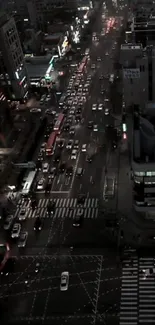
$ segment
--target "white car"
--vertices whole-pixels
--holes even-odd
[[[155,268],[152,268],[148,269],[143,269],[142,271],[144,281],[147,277],[148,277],[155,274]]]
[[[65,291],[68,290],[69,280],[69,272],[65,271],[67,272],[62,272],[61,275],[60,289],[61,291]]]
[[[71,160],[76,160],[77,158],[77,150],[73,150],[71,154]]]
[[[21,220],[25,220],[27,215],[27,209],[26,208],[22,208],[19,213],[18,219]]]
[[[21,230],[21,224],[17,223],[15,223],[12,230],[11,235],[12,238],[18,238],[20,234]]]
[[[87,146],[88,145],[84,144],[82,146],[82,152],[86,152]]]
[[[18,243],[18,247],[25,247],[28,235],[28,232],[26,231],[24,231],[20,233],[20,237]]]
[[[98,125],[94,125],[93,127],[93,131],[97,132],[98,130]]]
[[[103,104],[99,104],[98,106],[98,110],[103,110]]]
[[[40,113],[41,111],[41,109],[39,108],[34,108],[30,109],[30,112],[33,113]]]
[[[92,111],[96,111],[97,109],[97,104],[93,104],[92,107]]]
[[[37,190],[43,190],[44,188],[45,180],[46,179],[42,178],[38,181],[37,188]]]
[[[66,146],[66,150],[67,148],[68,150],[72,149],[73,145],[73,140],[69,140]]]
[[[47,163],[43,163],[42,168],[43,173],[48,173],[49,169],[49,164]]]
[[[109,115],[109,109],[107,108],[105,108],[105,115]]]

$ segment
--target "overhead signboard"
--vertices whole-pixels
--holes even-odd
[[[135,79],[140,78],[140,69],[138,68],[134,69],[123,69],[123,75],[125,79]]]

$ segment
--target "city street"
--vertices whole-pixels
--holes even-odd
[[[107,6],[101,8],[92,27],[92,36],[90,42],[86,41],[86,46],[89,50],[88,60],[85,68],[79,78],[80,82],[79,89],[71,89],[70,94],[73,98],[68,110],[75,108],[69,127],[74,126],[75,135],[70,135],[69,131],[62,130],[60,138],[64,143],[61,149],[61,159],[55,161],[56,153],[48,157],[44,154],[41,162],[48,162],[50,168],[56,168],[57,172],[53,178],[50,190],[47,193],[46,188],[37,189],[38,182],[44,175],[47,179],[50,175],[50,170],[43,174],[42,168],[38,171],[34,186],[35,207],[33,207],[30,200],[19,199],[14,217],[18,220],[22,209],[24,209],[26,216],[25,220],[20,220],[22,230],[27,231],[28,235],[25,247],[18,247],[18,240],[10,238],[10,233],[6,231],[5,236],[11,248],[11,255],[17,258],[13,271],[1,281],[0,305],[3,311],[2,320],[4,324],[7,317],[8,324],[20,323],[25,324],[76,324],[95,325],[102,323],[108,325],[119,324],[119,312],[121,288],[122,268],[117,262],[118,248],[118,231],[106,231],[103,209],[116,209],[117,203],[118,175],[119,165],[118,161],[119,153],[118,148],[112,149],[111,133],[106,131],[114,126],[113,108],[110,97],[110,75],[116,74],[114,68],[115,56],[122,26],[124,11],[118,8],[114,8],[111,1],[106,1]],[[103,196],[106,175],[115,179],[115,188],[114,197],[105,202]],[[64,109],[58,105],[58,99],[54,91],[51,100],[46,106],[42,105],[42,113],[53,105],[57,113]],[[60,288],[61,274],[65,271],[69,272],[69,279],[68,290],[62,292]],[[74,170],[67,177],[65,172],[60,172],[60,167],[63,163]],[[40,218],[42,225],[41,231],[34,231],[36,218]],[[80,120],[76,122],[75,113],[79,106],[81,107]],[[80,226],[75,226],[74,221],[80,214],[82,221]],[[51,201],[54,205],[54,210],[49,215],[47,207]],[[51,132],[51,128],[48,136],[43,135],[39,145],[46,142]],[[68,150],[66,146],[70,139],[74,139],[72,147]],[[67,93],[65,78],[62,83],[63,93]],[[79,195],[84,195],[84,200],[82,204],[78,203]],[[76,141],[78,141],[75,157],[72,152]],[[70,73],[70,78],[77,73],[77,66]],[[82,169],[82,175],[77,175],[78,168]],[[52,118],[48,116],[48,123],[52,122]],[[106,103],[108,108],[108,114],[105,113]],[[87,127],[91,121],[93,123],[91,128]],[[56,149],[60,152],[60,148],[56,143]],[[92,156],[92,161],[88,161],[88,156]],[[7,309],[9,303],[9,321]],[[91,109],[95,103],[96,109]],[[68,118],[68,111],[64,120]],[[86,145],[86,150],[81,149]],[[60,140],[58,135],[56,141]],[[88,83],[88,88],[84,85]]]

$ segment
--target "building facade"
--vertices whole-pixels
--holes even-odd
[[[142,110],[145,109],[146,104],[150,102],[155,102],[155,49],[152,45],[145,48],[140,44],[122,44],[121,49],[120,62],[122,66],[123,85],[124,91],[124,99],[126,107],[129,107],[134,105],[138,105]]]
[[[27,97],[29,84],[26,70],[24,62],[24,58],[22,49],[19,37],[14,18],[10,18],[5,14],[0,17],[0,84],[5,94],[7,99],[14,100],[22,100]]]

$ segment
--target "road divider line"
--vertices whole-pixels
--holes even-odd
[[[76,173],[77,168],[80,157],[80,152],[79,155],[78,155],[74,169],[74,171],[72,179],[70,186],[70,191],[72,189],[73,185],[75,179]]]
[[[52,191],[49,193],[54,194],[61,194],[59,193],[66,194],[67,194],[71,191]]]

